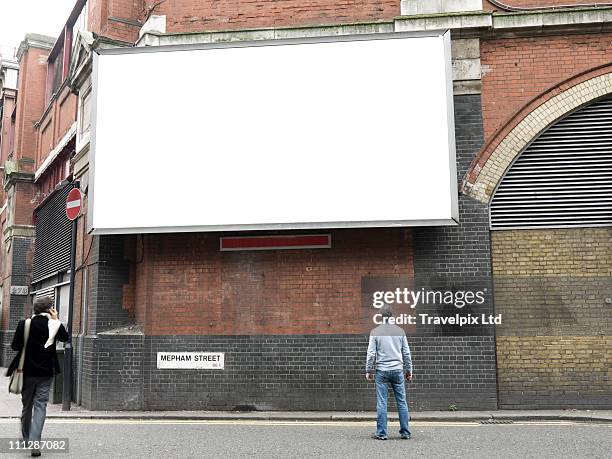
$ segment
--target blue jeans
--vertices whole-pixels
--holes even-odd
[[[377,399],[377,430],[376,435],[382,437],[387,437],[387,412],[388,390],[388,384],[391,384],[394,394],[398,410],[400,425],[400,435],[409,434],[409,412],[406,398],[405,381],[403,370],[395,370],[383,371],[377,370],[375,376]]]

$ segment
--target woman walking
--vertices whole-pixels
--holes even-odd
[[[29,320],[29,332],[26,334],[26,320],[21,320],[18,325],[12,343],[12,349],[19,352],[9,367],[8,374],[18,370],[19,358],[23,350],[25,337],[25,358],[23,366],[23,385],[21,393],[23,407],[21,417],[22,440],[28,445],[41,440],[41,436],[46,416],[46,408],[49,398],[50,387],[55,374],[61,372],[56,352],[56,340],[64,342],[68,340],[68,335],[64,326],[58,319],[52,298],[47,296],[36,299],[33,306],[34,315]],[[31,456],[41,456],[40,450],[32,449]]]

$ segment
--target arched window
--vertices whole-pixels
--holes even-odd
[[[569,114],[542,132],[517,158],[508,170],[495,191],[490,208],[490,229],[543,228],[566,227],[612,226],[612,97],[607,97]]]

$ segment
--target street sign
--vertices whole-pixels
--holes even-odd
[[[79,214],[81,209],[81,193],[79,189],[73,188],[69,193],[66,200],[66,214],[69,220],[75,220]]]
[[[157,352],[157,369],[217,369],[221,370],[224,369],[224,353],[220,352]]]

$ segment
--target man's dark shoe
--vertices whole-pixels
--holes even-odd
[[[411,434],[409,433],[407,434],[401,434],[401,439],[406,440],[412,439],[411,438]]]
[[[379,440],[386,440],[389,438],[385,436],[380,436],[375,434],[371,437],[374,439]]]
[[[37,457],[41,456],[41,451],[38,449],[33,449],[31,452],[31,456],[33,457]]]

